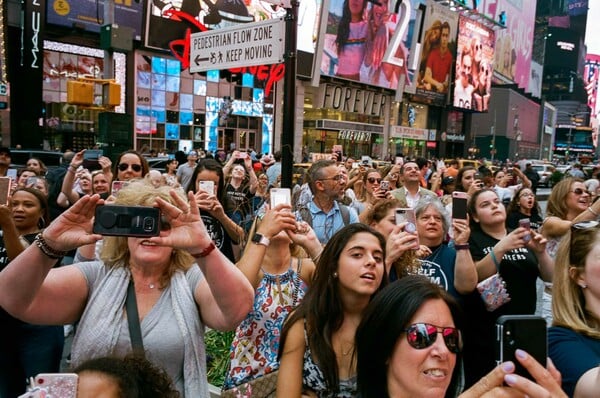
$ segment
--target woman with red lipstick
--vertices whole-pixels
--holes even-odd
[[[64,340],[63,330],[62,326],[51,326],[35,325],[20,321],[7,313],[4,309],[0,309],[0,388],[0,397],[15,397],[25,392],[27,379],[41,373],[59,372]],[[0,240],[0,270],[4,269],[8,263],[33,242],[36,234],[49,222],[48,213],[48,207],[45,196],[40,191],[33,188],[18,188],[11,197],[9,206],[0,206],[0,225],[2,229],[2,236]]]
[[[506,228],[506,209],[495,191],[491,189],[484,189],[473,194],[468,203],[468,210],[471,226],[471,235],[469,239],[470,252],[475,263],[479,283],[498,274],[503,279],[510,301],[506,300],[494,310],[488,310],[477,290],[464,301],[468,321],[465,330],[465,371],[466,385],[470,386],[495,367],[495,321],[501,315],[524,314],[534,314],[536,307],[536,283],[538,276],[545,280],[551,281],[554,261],[546,253],[546,240],[537,232],[521,227],[511,231]]]
[[[541,214],[541,210],[534,193],[529,187],[521,187],[515,194],[507,208],[507,217],[506,226],[510,229],[515,229],[519,227],[519,220],[527,218],[529,219],[531,228],[539,232],[543,221]]]

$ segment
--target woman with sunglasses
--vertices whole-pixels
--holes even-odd
[[[147,358],[157,365],[164,367],[183,397],[209,397],[203,336],[205,327],[221,330],[230,330],[237,326],[250,310],[254,296],[252,287],[241,271],[215,247],[201,219],[194,195],[188,193],[187,197],[169,187],[155,188],[143,180],[130,183],[119,191],[115,204],[129,206],[157,206],[162,214],[160,237],[104,236],[101,260],[51,268],[65,252],[83,244],[90,245],[103,237],[92,232],[95,208],[105,202],[96,195],[83,197],[49,225],[30,247],[26,249],[0,273],[0,305],[18,318],[29,322],[56,324],[77,323],[70,359],[74,367],[91,358],[110,355],[123,356],[143,349]],[[128,330],[139,327],[139,338],[131,337]]]
[[[547,214],[542,224],[541,232],[548,241],[546,249],[551,258],[555,258],[558,248],[560,242],[569,231],[573,224],[582,221],[597,220],[600,213],[600,201],[591,202],[591,196],[587,190],[584,182],[582,179],[571,177],[566,177],[553,187],[547,202]],[[552,324],[552,299],[553,295],[552,283],[544,283],[541,303],[539,311],[546,320],[548,324]]]
[[[560,388],[560,375],[552,365],[546,370],[530,356],[521,351],[519,362],[536,377],[537,383],[512,373],[516,370],[513,362],[506,362],[495,368],[470,389],[461,394],[462,343],[461,328],[461,311],[455,300],[444,290],[424,277],[413,275],[391,283],[375,296],[365,311],[356,334],[356,341],[358,394],[361,398],[416,397],[443,398],[448,397],[472,398],[528,395],[532,398],[553,397],[566,397]]]
[[[115,164],[114,176],[116,181],[128,181],[132,179],[145,177],[149,170],[149,165],[145,158],[135,150],[128,150],[121,153],[118,158]]]
[[[300,397],[304,391],[311,396],[344,397],[356,397],[356,364],[354,350],[356,328],[361,320],[363,311],[376,293],[387,284],[384,267],[385,243],[383,236],[364,224],[353,223],[337,231],[328,242],[318,260],[315,274],[307,294],[296,310],[292,312],[284,324],[280,344],[280,368],[277,386],[277,397]]]
[[[510,300],[501,294],[493,294],[494,302],[484,301],[477,291],[463,301],[468,317],[465,331],[465,369],[466,385],[470,386],[494,367],[495,361],[496,319],[502,315],[525,314],[534,314],[536,307],[536,283],[538,276],[547,281],[552,281],[553,261],[546,252],[546,239],[535,231],[520,227],[511,231],[506,228],[506,210],[495,191],[490,189],[485,189],[475,193],[468,202],[468,212],[470,219],[471,235],[469,239],[470,252],[476,266],[479,284],[491,278],[499,283],[498,274]],[[496,308],[485,306],[497,303]]]
[[[360,215],[363,214],[363,219],[365,216],[365,210],[369,210],[373,205],[387,196],[389,189],[382,189],[381,184],[383,180],[379,171],[375,169],[368,169],[364,175],[362,180],[363,184],[363,188],[360,195],[352,206],[356,209],[360,220]]]
[[[572,224],[560,245],[557,253],[553,286],[554,296],[552,302],[553,316],[553,325],[548,332],[549,355],[562,375],[563,387],[569,396],[577,398],[597,397],[600,391],[600,263],[600,231],[598,221],[584,221]]]
[[[515,229],[519,227],[519,220],[529,218],[531,228],[539,232],[542,225],[543,220],[541,216],[541,210],[536,198],[536,197],[531,188],[523,187],[517,191],[507,208],[507,217],[506,226],[510,229]]]

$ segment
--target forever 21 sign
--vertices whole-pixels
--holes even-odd
[[[318,103],[320,108],[332,109],[344,112],[359,113],[371,116],[384,116],[386,105],[392,102],[392,97],[379,92],[353,87],[344,86],[326,83],[319,86],[319,96]]]

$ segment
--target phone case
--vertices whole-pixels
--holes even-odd
[[[270,188],[270,201],[271,209],[274,209],[277,205],[281,204],[285,204],[290,205],[291,203],[291,192],[289,188]]]
[[[207,180],[205,181],[199,181],[198,184],[198,188],[213,195],[216,194],[215,189],[215,185],[214,181]]]
[[[520,363],[515,356],[515,349],[522,349],[532,356],[541,364],[545,367],[547,359],[547,325],[545,319],[539,316],[531,315],[504,315],[499,317],[496,323],[497,329],[497,362],[513,361],[516,367],[515,373],[533,379],[529,373]]]
[[[12,181],[11,177],[0,177],[0,205],[7,205],[8,203],[11,189],[11,185]]]
[[[39,374],[34,378],[34,383],[33,388],[38,387],[48,393],[47,397],[76,398],[77,393],[78,375],[74,373],[45,373]]]
[[[396,224],[398,225],[404,222],[407,223],[403,231],[410,233],[417,235],[417,239],[413,248],[418,249],[420,245],[417,233],[416,218],[415,214],[413,209],[409,208],[397,208],[395,211],[395,216]]]
[[[463,219],[463,220],[467,219],[467,194],[464,192],[460,192],[456,191],[452,193],[452,218],[455,219]]]
[[[160,211],[158,208],[141,206],[104,205],[96,207],[93,229],[94,233],[103,235],[114,236],[149,237],[160,235]]]

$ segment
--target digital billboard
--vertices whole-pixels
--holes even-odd
[[[405,85],[410,87],[413,77],[413,72],[408,70],[407,63],[415,24],[416,10],[425,1],[411,0],[410,15],[405,15],[401,12],[396,15],[394,7],[395,0],[370,1],[366,0],[330,0],[329,11],[323,46],[323,52],[320,70],[321,74],[391,89],[396,89],[402,75],[406,76]],[[406,29],[402,34],[403,39],[400,46],[396,50],[395,57],[405,59],[404,66],[400,67],[381,61],[398,26]]]
[[[464,16],[460,16],[459,23],[455,69],[455,80],[453,86],[453,106],[457,108],[482,112],[488,110],[491,96],[491,81],[493,70],[495,35],[494,31],[478,22]]]
[[[456,41],[458,22],[458,14],[443,6],[430,2],[427,6],[425,13],[423,27],[420,41],[421,47],[416,80],[416,93],[413,98],[420,102],[425,102],[433,105],[442,106],[446,104],[452,76],[452,69],[454,65],[456,50]]]
[[[47,12],[47,22],[53,24],[70,28],[80,27],[87,31],[99,33],[101,27],[105,24],[103,20],[104,14],[104,1],[90,0],[81,0],[75,1],[57,0],[48,3]],[[128,27],[134,29],[134,35],[133,39],[141,40],[143,15],[143,2],[131,0],[116,0],[114,10],[114,23],[120,26]]]

